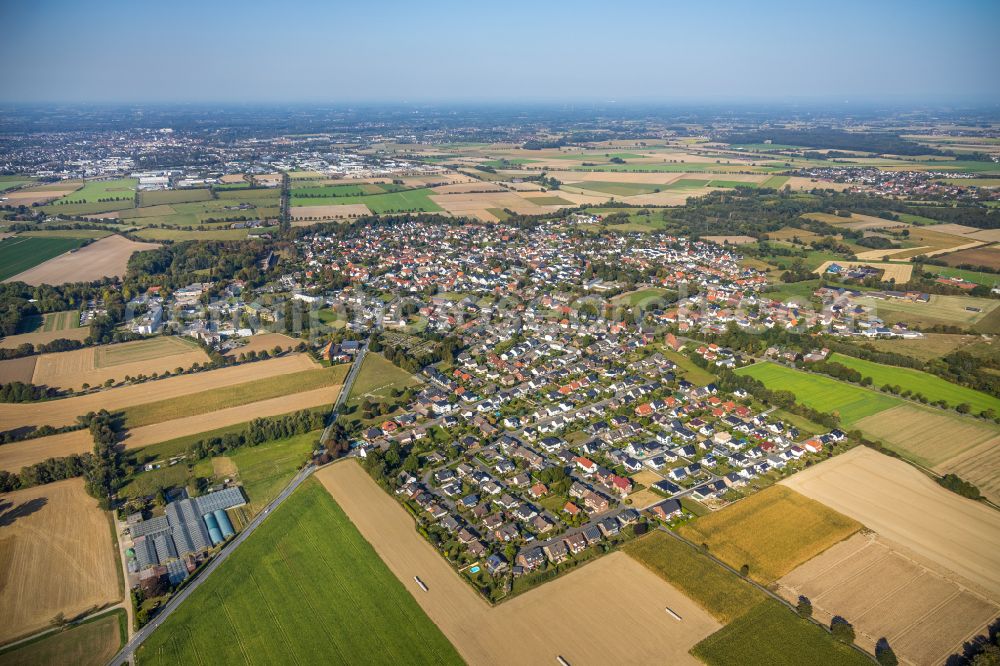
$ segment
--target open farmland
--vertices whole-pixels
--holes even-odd
[[[981,589],[985,596],[996,599],[1000,594],[1000,512],[946,490],[912,466],[864,447],[858,447],[791,476],[780,483],[859,521],[882,536],[928,560],[963,577]]]
[[[764,600],[764,594],[747,582],[728,571],[683,541],[662,531],[656,530],[644,537],[626,544],[622,550],[676,587],[724,624],[731,622]]]
[[[951,654],[961,653],[963,643],[977,635],[986,633],[987,625],[1000,614],[1000,606],[961,585],[950,572],[901,549],[886,539],[873,534],[856,534],[794,570],[779,581],[779,592],[793,604],[802,594],[811,600],[814,617],[827,625],[837,615],[847,618],[854,626],[858,636],[857,642],[873,653],[878,639],[885,638],[903,663],[918,664],[944,663]]]
[[[362,204],[375,213],[382,214],[394,212],[413,211],[436,212],[442,209],[428,196],[434,192],[427,188],[420,188],[388,193],[365,195],[326,197],[298,197],[292,196],[291,205],[295,207],[325,206],[342,204]]]
[[[983,340],[980,336],[969,335],[934,333],[924,333],[923,337],[911,339],[877,339],[865,342],[880,351],[889,351],[907,355],[923,361],[927,361],[944,356],[954,351],[963,350]],[[1000,353],[999,348],[996,353]]]
[[[283,334],[277,333],[262,333],[245,339],[246,343],[227,352],[225,355],[234,357],[251,352],[257,352],[266,351],[271,354],[277,346],[284,351],[290,350],[298,345],[301,341]]]
[[[191,341],[175,337],[160,336],[143,340],[92,347],[86,347],[72,351],[43,354],[37,359],[32,380],[34,384],[79,390],[85,383],[92,387],[99,386],[109,380],[120,382],[127,376],[135,377],[141,374],[149,375],[173,371],[179,367],[188,369],[195,363],[203,363],[209,360],[204,351]]]
[[[978,266],[986,266],[1000,271],[1000,246],[989,246],[970,249],[944,255],[939,258],[952,266],[957,266],[967,264]],[[933,266],[929,268],[933,271]]]
[[[61,283],[99,280],[105,277],[114,276],[120,277],[124,275],[128,260],[134,252],[153,249],[160,246],[155,244],[135,242],[118,235],[112,235],[94,242],[74,252],[63,254],[19,273],[6,281],[22,281],[32,285],[48,284],[57,285]],[[67,242],[73,239],[49,238],[31,238],[30,241],[41,242]]]
[[[54,205],[73,204],[88,204],[101,203],[109,201],[133,201],[138,180],[131,178],[93,181],[86,181],[83,187],[57,201]]]
[[[344,461],[321,470],[317,476],[379,555],[469,664],[550,663],[560,654],[572,665],[648,663],[696,664],[687,653],[691,646],[720,627],[719,623],[679,591],[623,553],[608,554],[553,581],[492,608],[452,570],[445,560],[416,532],[414,522],[404,509],[383,491],[355,461]],[[600,598],[600,618],[585,623],[586,631],[581,631],[581,616],[565,609],[583,608]],[[680,624],[662,610],[668,605],[685,619]],[[428,587],[428,592],[421,591],[412,580],[418,574]]]
[[[31,206],[55,200],[71,194],[82,187],[82,181],[74,180],[67,180],[54,183],[38,185],[14,191],[7,191],[3,193],[3,206]]]
[[[678,532],[695,543],[707,543],[711,553],[734,568],[749,564],[749,576],[763,583],[769,583],[860,529],[861,524],[828,508],[817,502],[781,486],[773,486],[685,525]]]
[[[211,390],[130,407],[125,410],[125,426],[131,429],[146,425],[197,415],[316,389],[341,386],[349,368],[349,364],[306,370],[273,377],[266,382],[254,381],[227,387],[225,391]]]
[[[1000,305],[999,301],[983,298],[932,294],[928,303],[913,302],[899,299],[885,300],[868,297],[856,298],[855,302],[875,309],[875,314],[889,324],[900,322],[925,326],[942,325],[964,326],[978,329],[982,328],[984,333],[1000,332],[1000,322],[991,325],[990,321],[983,321]]]
[[[695,646],[692,653],[708,666],[799,666],[806,663],[812,666],[870,666],[870,660],[850,647],[836,641],[824,630],[804,619],[800,618],[776,601],[768,599]]]
[[[899,454],[941,474],[954,473],[978,486],[981,492],[995,502],[1000,502],[1000,429],[991,423],[965,418],[924,407],[906,404],[861,420],[857,424],[866,434],[883,440],[886,446]]]
[[[423,614],[406,588],[398,582],[318,482],[308,480],[142,645],[136,656],[138,664],[198,663],[206,659],[215,664],[270,663],[305,663],[350,664],[359,662],[460,664],[462,660],[434,624]],[[325,639],[316,641],[316,630],[321,630]]]
[[[303,409],[332,405],[338,397],[340,385],[333,385],[225,408],[210,412],[187,416],[129,429],[125,436],[124,445],[127,450],[140,448],[248,422],[254,419],[284,415]],[[0,469],[17,472],[24,466],[41,462],[51,457],[63,457],[74,454],[81,454],[93,450],[93,440],[88,430],[77,430],[71,432],[32,439],[0,446]]]
[[[822,262],[813,272],[818,275],[823,275],[831,264],[835,264],[847,268],[861,266],[868,266],[883,271],[882,279],[886,281],[894,279],[897,284],[902,284],[910,281],[913,268],[911,264],[895,263],[886,263],[867,261],[845,261],[840,259]],[[880,257],[891,252],[891,251],[881,251]]]
[[[39,403],[16,404],[0,403],[0,431],[32,425],[49,425],[57,427],[75,423],[76,416],[103,408],[113,411],[145,403],[212,389],[217,389],[256,380],[262,381],[272,377],[301,370],[319,367],[309,356],[301,354],[294,354],[275,359],[250,363],[209,371],[172,377],[128,386],[124,386],[80,396]]]
[[[920,393],[932,402],[944,399],[951,408],[963,403],[970,406],[973,413],[978,413],[989,408],[1000,414],[1000,399],[976,390],[954,384],[934,375],[915,369],[884,365],[846,355],[834,353],[829,360],[859,371],[864,376],[871,377],[875,387],[887,385],[899,386],[903,390],[908,390],[915,394]]]
[[[139,196],[141,207],[149,206],[179,204],[193,202],[204,201],[212,199],[212,192],[208,189],[181,189],[177,190],[155,190],[142,192]]]
[[[125,621],[125,610],[119,609],[96,618],[52,634],[40,640],[34,640],[0,654],[0,666],[57,666],[61,664],[73,664],[77,666],[105,666],[118,651],[122,643],[123,626]]]
[[[749,375],[764,383],[768,389],[790,391],[794,393],[798,401],[814,409],[837,414],[844,425],[851,426],[859,420],[900,404],[899,399],[871,390],[859,387],[824,376],[809,373],[768,362],[763,362],[739,369],[736,374]]]
[[[26,281],[20,276],[25,272],[53,258],[82,246],[85,240],[81,238],[40,238],[17,236],[0,240],[0,280],[13,282],[16,275],[19,280]]]
[[[97,505],[97,501],[85,493],[83,479],[69,479],[0,496],[0,590],[0,603],[5,619],[0,625],[0,643],[47,628],[55,615],[61,613],[70,618],[94,608],[121,600],[118,568],[109,520]]]

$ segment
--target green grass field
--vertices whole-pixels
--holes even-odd
[[[386,191],[377,185],[370,184],[366,184],[337,185],[302,187],[297,187],[291,190],[291,194],[294,199],[308,198],[306,195],[310,197],[342,197],[366,195],[383,193]]]
[[[654,193],[666,189],[666,186],[661,185],[637,183],[630,183],[607,181],[583,181],[568,186],[582,189],[595,191],[618,196],[629,196]]]
[[[765,599],[765,595],[757,589],[684,542],[661,531],[653,531],[649,535],[627,544],[622,548],[627,554],[676,587],[716,618],[719,622],[727,623],[742,615]]]
[[[97,203],[103,200],[125,199],[129,201],[133,201],[138,180],[130,178],[102,181],[87,181],[82,188],[71,194],[66,196],[54,203],[54,205],[77,203]]]
[[[71,664],[82,666],[104,666],[115,654],[124,642],[126,617],[123,609],[117,609],[93,619],[35,640],[31,640],[17,646],[0,650],[0,666],[15,666]]]
[[[223,390],[210,390],[170,399],[138,405],[125,410],[127,428],[132,428],[184,417],[202,414],[282,396],[342,384],[350,364],[343,364],[326,368],[296,372],[269,378],[265,382],[256,381],[227,387]],[[337,393],[330,389],[330,403],[334,403]]]
[[[821,628],[798,616],[775,600],[768,599],[692,648],[692,654],[710,666],[799,666],[806,663],[812,666],[871,666],[872,660],[857,651],[835,640]]]
[[[419,383],[411,374],[393,364],[380,354],[376,353],[367,353],[352,388],[346,404],[359,404],[365,396],[378,399],[384,399],[389,397],[394,389],[403,389]]]
[[[251,232],[256,234],[265,233],[273,234],[277,232],[278,227],[264,227],[252,229],[216,229],[204,231],[166,228],[146,228],[135,232],[135,236],[141,240],[162,241],[166,240],[179,242],[184,241],[229,240],[246,240]]]
[[[203,201],[212,199],[212,190],[199,188],[197,189],[163,190],[154,190],[141,192],[139,196],[141,206],[167,205],[171,204]]]
[[[958,296],[931,294],[929,303],[922,303],[899,300],[885,300],[863,297],[855,300],[860,304],[875,308],[875,314],[889,324],[900,322],[930,326],[937,324],[963,326],[987,333],[1000,332],[994,320],[985,321],[1000,305],[1000,301],[969,296]]]
[[[373,213],[380,214],[405,211],[437,212],[443,210],[428,197],[433,192],[428,187],[389,193],[368,195],[328,197],[295,197],[293,192],[291,199],[291,206],[346,205],[344,204],[365,204]]]
[[[4,192],[19,187],[29,185],[35,182],[33,178],[25,176],[0,176],[0,192]]]
[[[749,375],[764,383],[768,389],[790,391],[795,394],[797,401],[814,409],[839,415],[842,424],[848,427],[861,419],[902,403],[899,399],[823,376],[805,372],[768,362],[763,362],[736,370],[737,374]]]
[[[251,514],[256,514],[269,504],[287,484],[294,475],[310,457],[311,452],[316,448],[322,431],[313,431],[282,440],[267,443],[252,447],[243,447],[230,456],[237,469],[246,494],[250,501]]]
[[[637,164],[639,163],[612,164],[584,167],[570,167],[575,171],[641,172],[698,173],[772,173],[785,170],[785,166],[751,166],[747,163],[717,164],[713,162],[678,162],[658,164],[654,163]]]
[[[835,352],[829,359],[859,371],[864,376],[872,377],[874,386],[879,387],[888,384],[916,393],[921,393],[931,401],[944,400],[952,407],[962,403],[970,405],[974,414],[990,408],[1000,414],[1000,399],[979,391],[957,385],[931,374],[915,369],[884,365],[840,354]]]
[[[574,206],[574,203],[558,196],[538,196],[536,197],[526,197],[527,200],[540,206]]]
[[[66,252],[79,247],[83,245],[84,239],[72,238],[48,237],[44,238],[15,236],[0,241],[0,280],[5,280]]]
[[[261,663],[370,664],[463,664],[458,654],[317,481],[309,480],[269,517],[265,523],[153,633],[135,655],[139,664],[230,664]]]
[[[685,379],[698,386],[704,386],[717,380],[717,377],[709,371],[698,366],[689,358],[682,353],[673,350],[669,348],[665,348],[662,352],[664,357],[675,363]]]
[[[1000,274],[967,270],[957,268],[937,266],[925,266],[924,270],[937,276],[956,277],[991,288],[996,285],[1000,285]]]
[[[129,199],[127,200],[116,200],[100,203],[75,203],[65,204],[53,203],[40,207],[40,210],[49,215],[58,216],[84,216],[115,211],[127,210],[134,207],[134,200]]]
[[[633,306],[654,302],[657,304],[663,304],[663,297],[667,294],[673,294],[669,290],[660,288],[646,288],[621,294],[612,298],[612,303]]]

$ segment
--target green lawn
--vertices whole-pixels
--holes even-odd
[[[0,280],[4,280],[18,274],[66,252],[79,247],[83,244],[84,239],[76,238],[48,237],[43,238],[17,236],[0,241]]]
[[[644,304],[648,305],[655,301],[656,304],[663,305],[665,294],[674,294],[668,290],[661,288],[647,288],[624,293],[614,297],[611,301],[616,304],[626,304],[633,307],[637,305]]]
[[[805,372],[768,362],[764,362],[738,369],[735,373],[751,376],[764,383],[768,389],[790,391],[795,394],[797,401],[807,406],[820,411],[838,414],[844,426],[850,426],[861,419],[902,403],[899,399],[823,376]]]
[[[933,266],[925,265],[924,271],[932,273],[936,276],[955,277],[986,286],[991,288],[996,285],[1000,285],[1000,274],[995,273],[981,272],[949,267]]]
[[[264,524],[155,631],[135,655],[139,664],[279,664],[463,664],[462,660],[438,628],[427,617],[407,590],[393,575],[317,480],[309,480],[266,520]]]
[[[728,666],[736,664],[743,666],[799,666],[806,663],[812,666],[871,665],[872,661],[861,653],[833,639],[831,635],[816,625],[795,615],[790,609],[771,599],[767,600],[697,644],[692,650],[692,654],[710,666]]]
[[[898,386],[903,390],[909,390],[914,393],[921,393],[931,401],[944,400],[952,407],[962,403],[969,403],[974,414],[990,408],[1000,414],[1000,399],[985,393],[954,384],[934,375],[919,370],[879,364],[845,355],[834,353],[829,359],[859,371],[862,375],[872,377],[874,386],[880,387],[886,384]]]
[[[204,201],[212,199],[212,191],[206,188],[198,188],[194,189],[166,190],[155,190],[142,192],[140,195],[140,206],[149,206]]]

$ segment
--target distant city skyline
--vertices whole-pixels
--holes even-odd
[[[288,3],[263,5],[230,2],[90,3],[44,0],[0,5],[0,20],[6,27],[0,50],[5,65],[0,73],[0,102],[163,102],[260,103],[457,102],[487,103],[616,102],[621,104],[704,102],[805,103],[922,102],[946,105],[1000,104],[1000,3],[981,0],[935,3],[922,1],[842,2],[816,6],[784,0],[768,0],[750,5],[725,0],[706,6],[694,3],[642,2],[612,4],[587,1],[563,4],[513,1],[501,5],[451,2]]]

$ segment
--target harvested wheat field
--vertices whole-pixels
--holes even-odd
[[[785,485],[861,522],[892,542],[924,558],[969,580],[987,597],[1000,599],[1000,512],[948,491],[908,464],[864,447],[858,447],[846,453],[822,462],[781,481]]]
[[[179,367],[187,370],[195,363],[204,363],[209,361],[207,354],[193,342],[174,337],[158,337],[149,339],[40,355],[37,360],[32,380],[36,385],[40,385],[77,390],[85,383],[92,387],[101,385],[109,379],[119,383],[127,376],[135,377],[141,374],[172,372]]]
[[[869,266],[884,271],[883,279],[887,281],[894,278],[897,284],[901,284],[909,281],[912,274],[912,264],[896,264],[862,261],[826,261],[813,271],[816,275],[822,275],[830,265],[835,263],[843,267]]]
[[[16,473],[21,471],[25,467],[44,461],[50,458],[59,458],[93,451],[94,442],[89,430],[84,429],[43,437],[14,442],[0,446],[0,470]]]
[[[154,249],[161,246],[156,243],[145,243],[135,242],[118,235],[112,235],[101,239],[74,252],[65,253],[8,279],[7,282],[20,281],[35,286],[43,284],[59,285],[64,283],[99,280],[105,277],[123,277],[128,260],[134,252]]]
[[[778,582],[778,593],[794,604],[802,594],[811,600],[814,617],[826,625],[836,615],[848,618],[857,632],[857,643],[873,654],[877,640],[885,637],[902,663],[919,664],[943,663],[950,655],[961,652],[963,643],[977,635],[984,634],[989,623],[1000,614],[1000,605],[968,589],[956,575],[903,549],[873,533],[854,535],[794,570]]]
[[[49,627],[50,620],[59,612],[70,618],[91,609],[114,603],[121,599],[117,561],[110,524],[105,514],[97,507],[97,501],[85,493],[83,479],[69,479],[0,496],[0,605],[5,620],[0,624],[0,643]]]
[[[205,413],[128,429],[123,443],[126,449],[135,449],[173,439],[250,421],[259,417],[271,417],[290,413],[295,411],[334,404],[342,387],[340,384],[258,401]],[[65,433],[7,444],[0,447],[0,470],[16,472],[26,466],[35,464],[51,458],[58,458],[90,452],[93,448],[93,440],[89,430],[78,430]]]
[[[945,255],[942,259],[950,266],[956,266],[966,264],[978,266],[985,266],[1000,270],[1000,246],[986,246]]]
[[[460,183],[438,186],[433,189],[433,194],[450,194],[489,193],[504,192],[508,190],[494,183],[480,182],[470,182],[468,183]]]
[[[736,245],[754,243],[758,241],[755,237],[745,236],[704,236],[701,238],[721,245],[724,244]]]
[[[38,356],[26,356],[24,357],[0,361],[0,384],[14,382],[31,383]]]
[[[303,222],[318,221],[328,219],[336,219],[371,215],[371,212],[365,204],[345,204],[339,205],[296,206],[289,208],[293,222]]]
[[[517,213],[533,215],[544,213],[546,209],[531,202],[516,193],[506,192],[497,192],[473,194],[433,194],[429,195],[430,200],[448,212],[455,215],[467,215],[474,211],[484,210],[492,208],[509,209]]]
[[[288,350],[293,348],[298,345],[300,341],[283,334],[277,333],[264,333],[245,339],[246,344],[229,351],[224,355],[237,357],[242,353],[268,351],[270,354],[276,346],[284,350]]]
[[[692,646],[721,627],[718,622],[684,595],[622,552],[610,554],[493,608],[478,596],[418,533],[408,513],[381,489],[355,461],[346,461],[325,468],[316,475],[375,550],[469,664],[532,664],[555,663],[558,654],[575,666],[587,664],[698,664],[687,652]],[[667,605],[683,617],[683,622],[674,621],[664,610]],[[595,613],[583,614],[566,611],[594,606]],[[416,575],[429,587],[426,593],[415,584]]]
[[[891,448],[906,457],[941,474],[953,472],[977,485],[985,496],[1000,503],[1000,429],[990,423],[936,410],[904,404],[858,421],[856,426],[870,435],[882,439]]]
[[[307,354],[292,354],[277,358],[208,371],[183,375],[95,392],[86,395],[38,403],[12,404],[0,402],[0,431],[29,426],[49,425],[56,427],[74,424],[77,416],[103,408],[112,411],[132,406],[253,381],[264,380],[270,377],[303,370],[315,369],[319,367]]]

